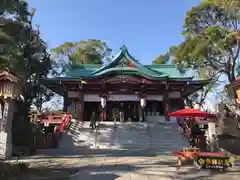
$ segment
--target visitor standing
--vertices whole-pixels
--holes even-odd
[[[91,116],[90,125],[92,129],[95,129],[96,127],[96,116],[95,111],[93,111]]]

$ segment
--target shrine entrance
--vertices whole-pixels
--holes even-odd
[[[139,102],[137,101],[109,101],[111,102],[107,102],[106,113],[106,120],[104,121],[108,121],[127,122],[125,121],[132,122],[138,122],[139,120],[139,112],[140,114],[139,106]],[[85,110],[84,113],[84,121],[89,121],[91,117],[92,112],[95,111],[96,114],[99,115],[101,114],[101,107],[99,102],[85,102],[84,105]]]
[[[143,112],[142,113],[142,108],[139,101],[132,101],[120,100],[118,101],[107,101],[106,104],[106,120],[104,121],[108,121],[112,122],[114,121],[121,122],[137,122],[141,121],[142,116]],[[144,112],[145,118],[149,117],[153,117],[164,116],[163,102],[159,100],[147,100],[146,106],[143,110]],[[84,102],[84,121],[90,121],[91,115],[93,111],[99,116],[99,120],[101,118],[100,116],[102,109],[101,104],[99,101],[95,102],[97,101],[91,102],[88,101]]]
[[[125,121],[132,122],[138,122],[139,120],[139,102],[129,101],[130,102],[124,101],[122,102],[108,102],[107,105],[107,112],[106,110],[107,116],[107,121],[116,121],[114,120],[121,122],[127,122]]]

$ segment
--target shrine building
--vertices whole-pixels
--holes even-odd
[[[64,111],[70,111],[75,118],[80,120],[89,121],[93,111],[100,114],[102,119],[108,121],[146,121],[156,119],[162,117],[168,119],[168,113],[179,109],[184,108],[184,98],[188,96],[202,88],[210,82],[210,80],[193,80],[193,77],[183,77],[175,65],[165,64],[143,65],[130,54],[125,46],[122,46],[119,53],[114,57],[110,63],[104,65],[92,64],[84,64],[76,66],[70,66],[69,71],[65,77],[59,77],[42,80],[43,84],[56,93],[64,97]]]

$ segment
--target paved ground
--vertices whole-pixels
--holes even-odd
[[[147,129],[140,126],[135,126],[137,123],[130,125],[120,124],[117,130],[113,129],[112,125],[108,124],[103,127],[100,134],[100,139],[97,140],[94,138],[96,134],[89,129],[89,125],[85,125],[86,127],[79,127],[79,125],[72,125],[69,130],[74,131],[69,134],[66,133],[62,138],[61,145],[57,150],[43,151],[38,153],[38,156],[33,157],[32,166],[38,169],[52,169],[63,170],[71,172],[71,176],[60,178],[63,180],[171,180],[236,180],[240,179],[240,172],[226,172],[222,173],[196,169],[193,165],[184,166],[181,170],[176,170],[176,157],[171,156],[170,152],[174,149],[179,149],[188,146],[186,139],[183,138],[177,128],[177,124],[159,124]],[[108,144],[104,149],[91,149],[86,144],[96,143],[91,140],[99,142],[97,144]],[[118,144],[122,149],[114,149],[112,144]],[[49,177],[48,180],[52,180],[55,178]],[[43,180],[47,178],[39,178]],[[132,142],[128,143],[129,139]]]
[[[209,180],[238,180],[240,176],[240,171],[226,172],[211,172],[207,170],[201,170],[197,169],[192,165],[185,165],[181,170],[176,170],[176,158],[171,156],[166,156],[162,155],[156,156],[145,156],[137,153],[126,153],[114,155],[100,154],[90,154],[82,156],[42,157],[36,157],[32,161],[33,166],[45,168],[53,168],[68,170],[73,169],[77,170],[69,177],[62,177],[63,179],[76,180],[168,180]]]
[[[122,180],[149,179],[153,180],[160,179],[172,179],[171,177],[173,173],[177,169],[174,167],[170,167],[166,164],[164,165],[158,160],[161,159],[167,163],[167,158],[161,157],[156,158],[150,157],[104,157],[100,158],[95,158],[95,161],[89,161],[88,164],[83,164],[78,167],[80,171],[78,175],[72,179],[78,180],[82,178],[88,180],[88,179],[111,180],[116,180],[114,179]]]
[[[211,172],[207,171],[203,171],[196,169],[192,166],[187,166],[180,170],[176,170],[176,158],[167,156],[149,157],[135,157],[116,157],[96,158],[96,162],[92,162],[88,164],[81,164],[83,165],[78,167],[80,171],[78,175],[72,178],[72,180],[78,180],[82,179],[91,180],[137,180],[178,180],[195,179],[197,180],[206,179],[231,180],[235,179],[236,180],[240,178],[240,172],[216,173]]]

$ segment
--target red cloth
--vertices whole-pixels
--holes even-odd
[[[106,120],[107,119],[106,114],[106,112],[104,112],[104,120]]]
[[[180,116],[178,117],[182,116],[186,116],[184,117],[189,116],[194,116],[201,117],[208,116],[212,115],[207,112],[204,112],[197,109],[187,108],[185,109],[180,110],[167,114],[170,116]]]

